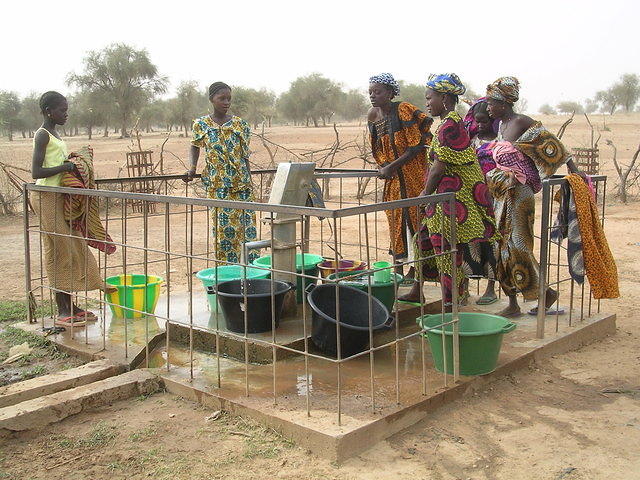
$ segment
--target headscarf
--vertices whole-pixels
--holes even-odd
[[[508,76],[504,77],[501,77],[489,85],[487,87],[486,94],[487,98],[491,98],[513,104],[517,102],[519,98],[519,80],[515,77]]]
[[[446,73],[444,74],[431,74],[428,79],[426,86],[435,91],[441,93],[446,93],[456,95],[462,95],[466,92],[466,88],[457,75],[453,73]]]
[[[369,83],[377,83],[387,85],[391,87],[394,95],[395,96],[399,95],[400,89],[398,82],[394,78],[392,74],[388,73],[380,73],[382,74],[371,76],[369,79]]]

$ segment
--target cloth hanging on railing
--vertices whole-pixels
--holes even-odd
[[[579,284],[583,284],[585,273],[583,254],[582,238],[578,222],[575,199],[572,193],[568,182],[562,184],[561,188],[557,191],[554,198],[560,205],[550,236],[553,241],[560,243],[566,238],[568,240],[567,251],[569,271],[572,278]]]
[[[619,297],[619,289],[617,267],[604,233],[594,196],[588,186],[578,174],[571,174],[565,177],[571,192],[570,196],[574,201],[578,228],[582,245],[582,254],[584,266],[584,271],[590,284],[594,299],[610,299]],[[568,223],[568,237],[577,238],[573,235],[571,218],[567,217]],[[569,215],[571,211],[571,203],[569,203]],[[571,266],[571,257],[568,262]]]
[[[66,221],[71,224],[73,228],[81,232],[87,239],[88,245],[101,251],[111,254],[115,252],[116,246],[112,244],[112,240],[103,226],[99,214],[97,197],[82,195],[64,195],[64,216]],[[93,157],[93,151],[90,147],[86,146],[76,152],[69,160],[75,164],[76,168],[73,172],[64,173],[61,179],[61,187],[96,189],[94,178]]]

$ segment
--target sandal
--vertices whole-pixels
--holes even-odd
[[[565,314],[565,312],[564,308],[558,307],[554,308],[552,307],[548,309],[547,310],[545,314],[546,315],[561,315]],[[529,310],[528,314],[532,316],[536,316],[538,312],[538,307],[535,307],[530,310]]]
[[[496,303],[498,300],[497,296],[493,295],[495,296],[483,296],[478,299],[475,303],[478,305],[490,305]]]
[[[66,317],[60,317],[55,320],[54,323],[55,326],[66,327],[80,327],[86,325],[86,321],[80,319],[76,316],[68,316]]]
[[[92,312],[90,311],[80,310],[75,313],[76,318],[83,319],[87,321],[97,321],[98,317]]]

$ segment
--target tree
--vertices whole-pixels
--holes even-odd
[[[619,101],[615,92],[614,89],[611,88],[607,90],[598,91],[595,96],[596,101],[600,102],[601,106],[601,111],[607,112],[611,115],[614,113],[619,104]]]
[[[640,98],[640,77],[635,74],[631,74],[627,73],[622,75],[619,81],[606,90],[598,91],[595,98],[602,106],[602,111],[607,111],[612,115],[618,106],[622,106],[626,112],[632,111]]]
[[[4,91],[0,91],[0,126],[6,131],[9,141],[13,141],[13,134],[20,121],[19,116],[21,105],[18,95],[14,92]]]
[[[74,96],[72,106],[73,116],[77,121],[80,126],[84,127],[90,141],[92,138],[94,127],[103,123],[105,114],[101,107],[105,100],[101,98],[104,94],[101,92],[95,91],[83,90]]]
[[[337,110],[344,94],[341,89],[340,85],[324,77],[318,73],[314,73],[307,76],[298,78],[291,83],[289,90],[280,97],[279,106],[284,116],[297,122],[304,118],[308,127],[310,119],[315,127],[319,127],[318,120],[322,120],[325,125]]]
[[[21,125],[28,133],[29,138],[32,138],[35,131],[42,122],[42,117],[39,104],[39,96],[33,92],[22,99],[20,112],[19,115]]]
[[[125,44],[113,44],[100,51],[91,51],[84,60],[84,74],[71,73],[68,77],[68,83],[92,91],[98,91],[109,96],[115,105],[121,125],[121,137],[127,136],[127,129],[134,113],[140,109],[156,95],[166,92],[167,78],[159,75],[156,66],[150,61],[146,50],[137,50]]]
[[[342,101],[338,107],[338,114],[347,121],[350,121],[362,118],[366,114],[369,107],[368,101],[361,92],[356,89],[352,89],[345,93]]]
[[[161,126],[164,128],[169,120],[170,116],[170,107],[167,100],[157,99],[147,104],[141,109],[139,114],[140,118],[140,126],[148,133],[153,132],[153,126]]]
[[[203,111],[203,95],[200,91],[195,81],[185,81],[180,84],[177,89],[176,96],[171,104],[173,111],[172,117],[175,123],[184,129],[185,138],[189,136],[194,119]]]
[[[580,103],[573,101],[563,101],[558,103],[556,107],[559,112],[564,114],[577,113],[579,114],[584,113],[583,107]]]
[[[620,80],[614,87],[616,96],[626,112],[631,112],[640,98],[640,77],[635,74],[628,74],[628,73],[621,76]]]
[[[555,109],[550,105],[547,103],[543,105],[539,108],[539,113],[545,115],[554,115],[557,113]]]
[[[425,95],[426,87],[422,85],[410,83],[406,84],[402,81],[400,81],[400,93],[398,97],[393,100],[395,100],[407,102],[412,104],[421,110],[425,111],[425,103],[426,105]]]
[[[251,124],[257,129],[259,123],[266,121],[270,124],[271,120],[275,113],[275,107],[276,99],[274,93],[263,88],[259,90],[237,86],[232,88],[232,104],[231,109],[233,113],[243,118]]]
[[[587,114],[591,114],[597,111],[598,109],[598,103],[596,99],[592,99],[586,99],[584,103],[584,112]]]
[[[294,98],[294,93],[289,91],[281,94],[276,103],[276,111],[284,118],[293,121],[296,126],[303,121],[304,121],[305,117],[304,107]]]

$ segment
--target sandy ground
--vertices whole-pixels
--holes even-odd
[[[20,479],[69,478],[161,478],[190,479],[227,478],[444,479],[640,479],[640,358],[635,317],[639,306],[640,245],[634,231],[640,216],[640,203],[620,204],[609,197],[606,231],[619,268],[622,299],[604,302],[604,309],[618,314],[618,332],[614,337],[556,358],[489,385],[485,392],[457,401],[433,413],[431,417],[338,467],[316,458],[267,431],[234,419],[204,420],[212,413],[164,393],[143,400],[124,402],[74,417],[45,429],[17,436],[0,444],[0,478]],[[24,288],[21,219],[16,217],[0,217],[0,231],[5,247],[0,252],[3,281],[2,299],[22,297]],[[606,117],[607,131],[601,132],[602,172],[612,176],[611,151],[603,142],[609,138],[617,145],[619,157],[626,163],[635,149],[640,116]],[[320,149],[334,140],[333,129],[274,127],[268,131],[269,138],[290,148]],[[130,141],[96,138],[93,142],[100,176],[116,176]],[[31,142],[17,140],[11,144],[0,143],[0,161],[28,167]],[[590,132],[583,116],[568,127],[564,140],[568,146],[589,146]],[[165,148],[186,159],[187,140],[172,135]],[[345,142],[362,134],[363,128],[353,124],[338,129]],[[143,147],[159,151],[162,135],[143,136]],[[265,166],[269,158],[264,148],[254,141],[254,161]],[[167,154],[167,171],[181,173],[184,169],[174,157]],[[548,117],[542,120],[555,132],[565,117]],[[71,149],[87,143],[86,137],[68,139]],[[362,160],[353,160],[342,166],[362,167]],[[602,116],[591,119],[602,130]],[[343,152],[341,159],[346,161],[354,152]],[[282,150],[275,159],[288,160]],[[609,192],[617,182],[610,176]],[[604,393],[612,389],[621,393]]]

